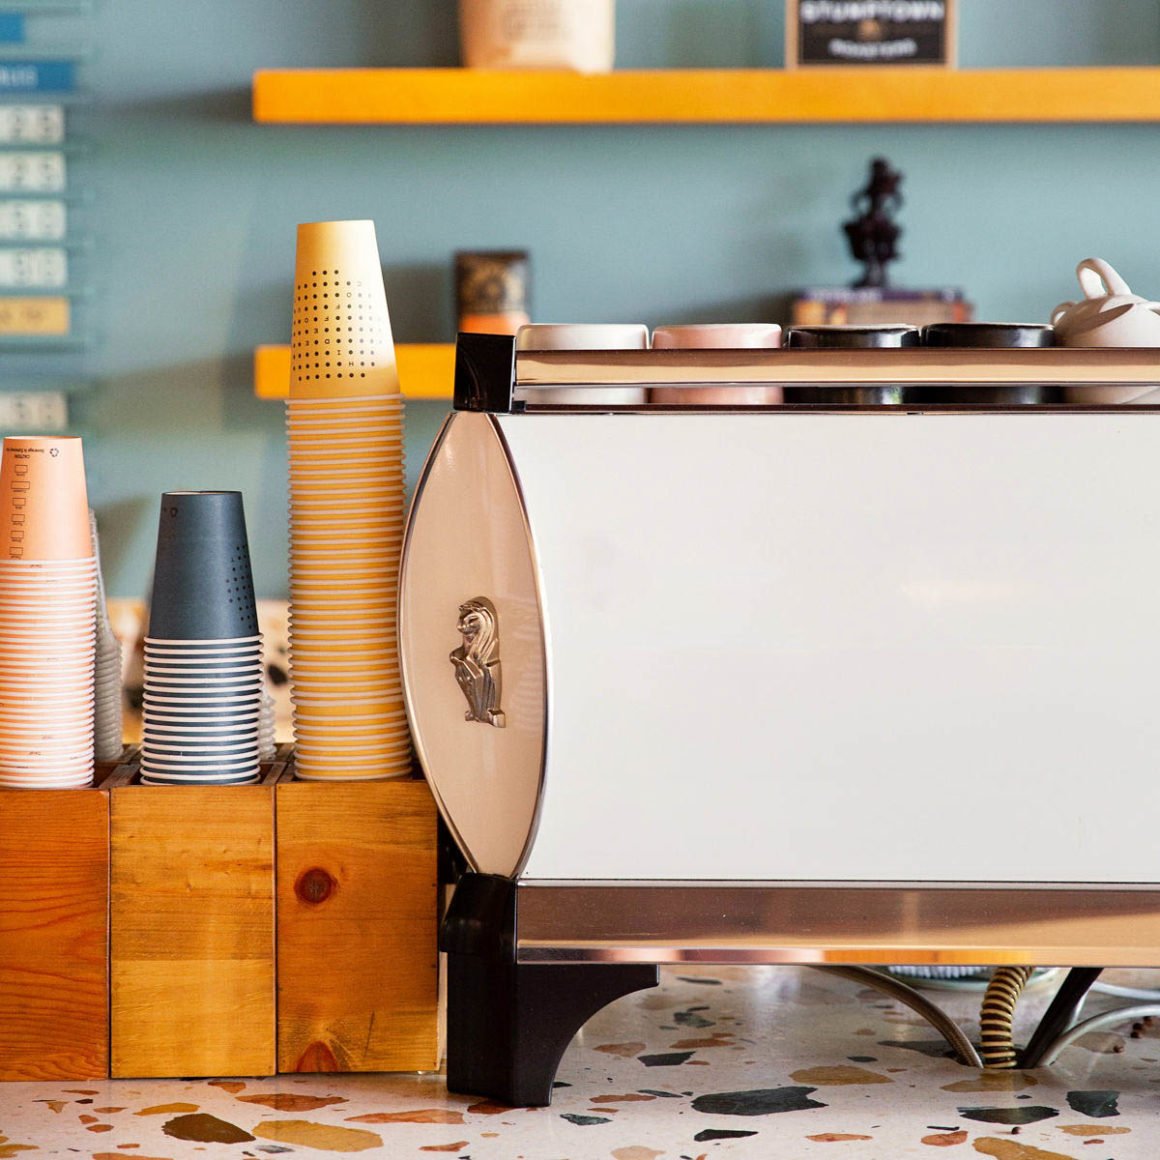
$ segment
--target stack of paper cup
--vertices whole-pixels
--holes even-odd
[[[241,493],[230,491],[178,491],[162,495],[149,631],[145,639],[144,701],[141,770],[144,784],[249,784],[259,779],[259,717],[263,686],[261,646]]]
[[[259,709],[259,762],[271,762],[276,759],[277,751],[276,726],[276,703],[264,682],[262,698]]]
[[[122,646],[113,631],[109,618],[95,514],[90,510],[90,529],[97,574],[95,625],[94,757],[97,762],[117,761],[123,751]]]
[[[74,437],[5,437],[0,468],[0,785],[22,788],[79,788],[93,783],[94,657],[96,564],[93,556],[81,439]]]
[[[290,390],[287,412],[290,484],[290,655],[297,775],[305,779],[361,780],[408,775],[413,765],[397,651],[397,575],[404,521],[403,412],[393,342],[373,223],[368,220],[303,224],[298,228]]]

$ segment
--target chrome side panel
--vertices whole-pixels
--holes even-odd
[[[755,963],[1097,966],[1154,966],[1160,962],[1160,891],[1128,888],[1064,889],[1056,885],[985,887],[970,885],[927,887],[910,884],[857,887],[805,883],[701,884],[535,884],[521,884],[517,894],[517,958],[523,962]]]

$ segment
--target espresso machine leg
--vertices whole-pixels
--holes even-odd
[[[583,1023],[608,1003],[629,993],[657,985],[659,972],[657,966],[632,964],[520,964],[515,961],[515,884],[505,879],[486,875],[467,874],[460,881],[443,927],[441,946],[448,953],[448,1010],[447,1083],[452,1092],[480,1095],[509,1106],[547,1106],[551,1101],[554,1076],[564,1051]]]

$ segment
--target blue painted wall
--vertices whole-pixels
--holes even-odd
[[[397,340],[449,341],[453,332],[450,258],[456,248],[527,247],[534,257],[534,312],[540,320],[675,321],[776,318],[789,291],[805,283],[845,283],[855,274],[837,227],[872,155],[883,153],[905,172],[901,284],[965,286],[984,317],[1039,320],[1074,291],[1073,265],[1089,253],[1105,256],[1142,292],[1160,295],[1160,127],[917,127],[387,128],[255,126],[249,120],[250,76],[258,67],[453,65],[459,60],[453,0],[119,0],[95,6],[96,48],[89,72],[95,103],[82,117],[93,148],[85,164],[93,191],[95,336],[85,360],[96,385],[74,403],[74,417],[86,440],[93,502],[101,515],[110,594],[143,596],[149,580],[159,492],[178,487],[240,488],[246,495],[257,585],[262,596],[286,595],[286,491],[281,406],[252,398],[251,354],[259,342],[288,342],[295,227],[302,220],[367,217],[376,221]],[[1160,64],[1160,8],[1151,0],[962,0],[960,62],[964,67],[1100,63]],[[780,66],[783,34],[782,0],[618,0],[619,66]],[[408,408],[410,465],[416,470],[445,408],[430,402]]]

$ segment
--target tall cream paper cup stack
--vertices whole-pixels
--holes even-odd
[[[287,412],[290,485],[290,658],[297,775],[305,779],[364,780],[408,775],[412,761],[397,649],[397,575],[404,523],[403,411],[392,336],[373,223],[368,220],[303,224],[298,226],[290,390]]]
[[[95,604],[97,589],[97,566],[92,547],[82,447],[78,437],[5,437],[0,468],[0,785],[15,788],[79,788],[92,784],[93,766]]]

